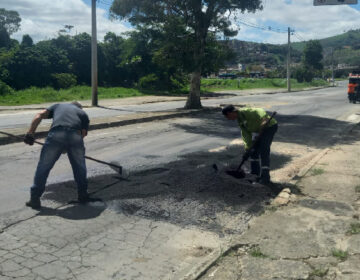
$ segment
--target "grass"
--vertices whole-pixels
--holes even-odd
[[[348,257],[348,253],[349,252],[336,249],[333,249],[332,251],[332,255],[341,261],[345,261]]]
[[[354,223],[350,225],[350,228],[347,233],[350,234],[360,234],[360,223]]]
[[[355,192],[360,193],[360,185],[359,185],[355,187]]]
[[[8,94],[0,97],[0,105],[14,105],[37,104],[51,102],[58,102],[71,101],[78,100],[78,101],[91,99],[91,87],[87,86],[76,86],[71,88],[67,89],[56,90],[50,87],[43,88],[39,88],[33,87],[23,90],[17,91],[12,94]],[[98,99],[121,98],[140,96],[151,95],[157,94],[153,91],[141,91],[137,89],[129,88],[117,87],[107,88],[99,87],[98,92]],[[157,95],[164,95],[165,93],[159,94]]]
[[[324,269],[326,268],[322,269],[321,268],[319,269],[315,269],[310,273],[310,277],[319,277],[321,278],[327,275],[329,269]]]
[[[268,256],[262,253],[258,247],[254,247],[256,248],[252,248],[249,252],[252,257],[259,258],[267,258]]]
[[[211,92],[222,90],[236,90],[255,89],[259,88],[278,89],[287,89],[287,80],[278,78],[272,79],[267,78],[261,79],[257,79],[245,78],[240,80],[234,79],[202,79],[201,86],[202,91],[206,91]],[[302,89],[312,87],[325,86],[329,85],[326,81],[322,80],[315,80],[309,83],[298,83],[295,79],[291,79],[292,89]]]
[[[318,168],[314,168],[312,169],[311,170],[311,175],[314,176],[320,175],[324,173],[325,172],[324,169]]]
[[[56,90],[50,87],[42,88],[33,87],[23,90],[16,91],[13,93],[0,96],[0,105],[7,106],[47,103],[72,101],[91,100],[91,87],[87,86],[77,86],[67,89]],[[274,88],[272,89],[287,88],[286,79],[245,79],[237,80],[215,79],[202,79],[201,86],[202,92],[212,92],[222,90],[233,90]],[[164,95],[173,96],[183,94],[187,94],[189,90],[189,86],[173,92],[150,90],[141,90],[133,88],[115,87],[106,88],[104,87],[99,87],[98,92],[98,99],[120,98],[133,97],[139,96],[154,95],[162,96]],[[327,82],[320,80],[315,80],[310,83],[297,83],[296,80],[292,80],[292,89],[301,89],[310,87],[323,86],[328,85]]]

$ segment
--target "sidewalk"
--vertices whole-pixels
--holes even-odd
[[[196,279],[222,279],[226,280],[237,279],[246,280],[299,279],[360,280],[360,178],[359,174],[360,160],[360,126],[358,125],[350,132],[337,145],[323,151],[322,155],[306,174],[291,186],[292,192],[298,194],[289,194],[289,190],[284,191],[274,200],[265,213],[252,221],[248,230],[241,236],[232,241],[233,246],[222,255],[219,259],[199,275]]]

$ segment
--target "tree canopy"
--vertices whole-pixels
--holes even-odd
[[[18,31],[20,27],[21,18],[20,17],[18,12],[16,11],[11,11],[1,8],[0,9],[0,29],[5,29],[9,35],[9,36]]]
[[[179,46],[184,46],[186,50],[181,52],[184,56],[185,61],[192,61],[188,65],[188,71],[191,72],[191,82],[190,91],[186,106],[188,108],[197,108],[201,107],[200,94],[200,80],[203,73],[206,57],[206,47],[209,41],[207,40],[209,33],[215,34],[222,33],[228,37],[237,35],[237,30],[232,29],[231,17],[234,13],[247,11],[254,12],[258,9],[262,9],[261,0],[158,0],[114,0],[110,9],[112,16],[127,20],[138,28],[146,28],[154,30],[159,30],[165,33],[167,38],[168,43]],[[184,41],[187,45],[182,44]]]
[[[322,46],[318,40],[311,40],[306,43],[306,45],[304,49],[304,65],[307,67],[312,68],[316,70],[322,70],[323,68],[322,60],[323,58],[323,50]]]

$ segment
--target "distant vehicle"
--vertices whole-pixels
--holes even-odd
[[[349,75],[348,94],[348,99],[350,103],[354,103],[355,104],[358,100],[360,103],[360,74],[358,73],[350,73]]]
[[[225,79],[236,79],[237,77],[237,75],[236,74],[226,73],[222,73],[224,74],[220,74],[219,73],[218,78]]]

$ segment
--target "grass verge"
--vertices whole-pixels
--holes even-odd
[[[76,86],[68,89],[56,90],[50,87],[40,88],[33,87],[23,90],[16,91],[13,93],[0,96],[0,105],[9,106],[47,103],[73,101],[76,100],[91,100],[91,87],[87,86]],[[263,89],[268,88],[272,89],[287,88],[286,79],[247,79],[236,80],[214,79],[202,79],[201,86],[201,92],[211,92],[223,90]],[[173,92],[153,90],[141,90],[133,88],[113,87],[109,88],[99,87],[98,92],[98,99],[121,98],[151,95],[166,96],[177,96],[187,94],[189,90],[189,86]],[[327,81],[319,80],[315,80],[310,83],[299,83],[295,80],[292,80],[292,89],[302,89],[311,87],[324,86],[328,85]]]
[[[245,78],[240,80],[234,79],[235,80],[225,79],[202,79],[201,86],[202,91],[208,91],[210,92],[222,90],[236,90],[255,89],[259,88],[278,89],[287,89],[287,80],[278,78],[279,79],[270,79],[266,78],[262,79],[257,79]],[[298,83],[296,79],[291,79],[291,85],[293,89],[298,89],[298,90],[306,88],[323,86],[327,86],[330,84],[323,80],[315,80],[311,82],[307,83]]]
[[[87,86],[77,86],[67,89],[56,90],[50,87],[40,88],[33,87],[23,90],[17,91],[11,94],[0,96],[0,105],[8,106],[46,103],[55,102],[62,102],[78,100],[78,101],[91,99],[91,87]],[[98,99],[121,98],[151,95],[180,95],[176,93],[171,94],[167,92],[145,91],[131,88],[115,87],[109,88],[99,87],[98,92]]]

